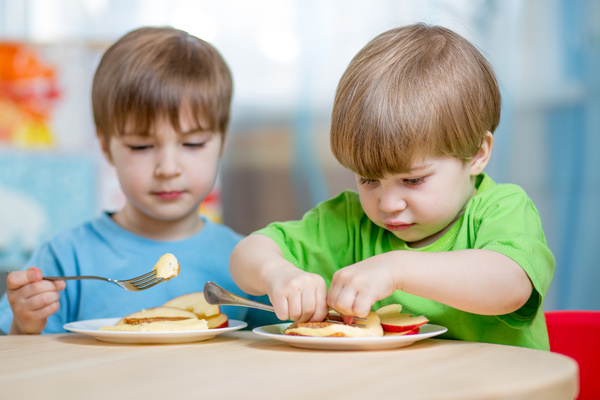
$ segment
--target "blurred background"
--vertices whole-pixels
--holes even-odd
[[[96,216],[101,210],[117,210],[124,202],[112,168],[104,161],[97,146],[90,105],[91,84],[94,70],[104,50],[127,31],[143,26],[175,26],[216,45],[232,69],[235,84],[231,128],[217,186],[201,211],[245,234],[276,220],[297,219],[309,208],[344,189],[354,188],[353,177],[331,157],[328,140],[331,107],[337,82],[353,55],[373,37],[394,27],[419,21],[449,27],[473,42],[494,65],[503,91],[503,116],[496,134],[493,158],[487,171],[496,181],[518,183],[529,193],[541,214],[548,241],[558,264],[545,309],[600,309],[600,259],[595,252],[600,232],[600,1],[594,0],[84,0],[0,0],[0,273],[0,291],[7,271],[20,268],[39,243],[59,231]]]

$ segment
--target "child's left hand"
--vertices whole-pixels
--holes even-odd
[[[360,317],[366,317],[375,302],[392,294],[396,288],[395,287],[394,280],[389,267],[379,256],[375,256],[359,262],[345,267],[337,271],[333,276],[329,290],[327,300],[330,307],[344,315]]]

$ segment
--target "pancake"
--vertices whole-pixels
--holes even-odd
[[[177,276],[180,271],[180,265],[174,255],[170,253],[167,253],[161,256],[152,270],[156,270],[158,278],[162,278],[168,281],[170,279]]]
[[[206,320],[200,319],[192,312],[172,307],[157,307],[136,312],[125,317],[118,321],[115,325],[102,327],[98,330],[107,331],[139,331],[143,332],[156,331],[173,331],[196,330],[205,330],[209,328]]]
[[[220,306],[209,304],[206,300],[203,292],[195,292],[176,297],[162,305],[168,307],[174,307],[189,311],[195,314],[200,319],[204,319],[207,321],[209,329],[222,328],[229,326],[227,315],[220,312]]]
[[[379,316],[374,312],[370,312],[366,318],[365,327],[354,326],[336,322],[322,321],[324,322],[293,322],[283,333],[290,335],[320,337],[376,337],[383,336],[383,329],[382,329]]]

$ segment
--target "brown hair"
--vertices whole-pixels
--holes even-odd
[[[331,150],[341,164],[361,176],[380,180],[385,174],[408,172],[416,157],[441,156],[452,156],[465,161],[476,154],[487,131],[493,133],[499,123],[501,97],[499,88],[491,66],[476,48],[464,38],[446,28],[416,24],[387,31],[369,42],[352,60],[339,82],[333,107],[331,127]]]
[[[181,130],[179,120],[181,111],[189,112],[201,129],[225,135],[229,121],[233,86],[230,70],[218,51],[208,43],[183,31],[168,27],[144,27],[128,33],[112,45],[104,54],[95,73],[92,90],[93,113],[96,126],[108,143],[110,137],[123,135],[127,124],[133,125],[136,134],[148,134],[153,125],[162,118],[169,122],[177,131]]]

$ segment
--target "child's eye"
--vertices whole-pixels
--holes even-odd
[[[184,147],[193,148],[200,148],[204,147],[206,143],[204,142],[188,142],[183,144]]]
[[[360,177],[359,179],[359,183],[362,185],[374,185],[378,183],[378,180],[374,179],[364,178],[365,177]]]
[[[129,149],[133,151],[141,151],[146,150],[152,148],[152,146],[150,145],[128,145]]]
[[[406,178],[403,180],[405,184],[412,186],[420,185],[420,184],[424,183],[424,178]]]

